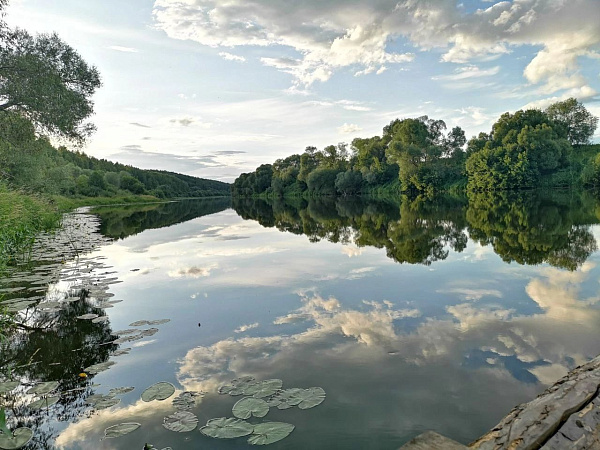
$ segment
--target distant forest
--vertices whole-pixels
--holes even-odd
[[[118,195],[137,195],[148,194],[162,199],[169,198],[219,196],[230,196],[230,184],[160,170],[145,170],[89,156],[79,151],[71,151],[62,146],[54,148],[47,137],[37,136],[32,122],[16,113],[5,111],[0,117],[0,179],[14,187],[34,192],[71,197],[110,197]]]
[[[240,175],[231,187],[233,195],[239,197],[265,196],[270,197],[370,194],[431,194],[436,192],[457,190],[486,191],[527,189],[540,186],[565,186],[580,185],[600,188],[600,145],[591,145],[590,140],[596,130],[598,118],[589,113],[581,103],[572,98],[552,105],[545,110],[532,109],[503,114],[496,122],[489,133],[481,133],[467,142],[464,132],[459,126],[447,131],[445,122],[424,116],[418,118],[396,119],[384,127],[381,136],[354,139],[350,145],[343,143],[328,146],[321,150],[308,146],[304,152],[260,166],[253,172]]]

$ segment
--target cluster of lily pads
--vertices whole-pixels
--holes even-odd
[[[31,255],[31,264],[11,268],[3,277],[0,293],[10,297],[0,302],[0,306],[8,313],[19,313],[30,308],[43,313],[48,313],[59,310],[67,304],[81,299],[81,293],[85,291],[98,302],[97,308],[110,308],[114,302],[105,301],[114,294],[107,293],[108,285],[121,282],[115,278],[107,278],[108,272],[98,275],[94,271],[111,268],[102,263],[99,257],[82,257],[83,253],[88,253],[110,240],[97,233],[100,224],[97,218],[88,214],[68,214],[63,217],[63,227],[55,233],[42,233],[37,236]],[[67,292],[59,293],[64,298],[54,298],[47,287],[58,280],[72,282]],[[76,260],[74,265],[65,264],[64,260]],[[96,316],[97,322],[105,320]]]
[[[282,380],[276,379],[257,381],[253,377],[245,376],[233,380],[227,385],[222,386],[218,389],[219,393],[233,396],[246,395],[235,403],[232,409],[233,417],[228,418],[224,417],[210,419],[199,431],[205,436],[221,439],[232,439],[248,436],[248,443],[252,445],[267,445],[284,439],[295,429],[294,425],[282,422],[249,423],[247,419],[265,417],[272,406],[282,410],[297,407],[301,409],[310,409],[322,403],[326,397],[325,391],[318,386],[307,389],[294,388],[284,389]],[[186,390],[171,402],[177,411],[164,418],[163,425],[166,429],[176,432],[190,432],[196,429],[199,421],[197,416],[190,411],[195,404],[195,398],[204,394]],[[159,382],[146,389],[142,394],[142,400],[148,402],[156,400],[161,401],[168,399],[175,393],[175,387],[169,382]],[[106,428],[104,439],[114,438],[128,434],[140,428],[141,424],[132,422],[119,424]]]
[[[234,418],[218,418],[209,420],[200,430],[205,435],[216,438],[234,438],[249,436],[248,443],[255,445],[267,445],[283,439],[289,435],[296,427],[292,424],[280,422],[265,422],[257,424],[253,424],[246,421],[252,417],[261,418],[267,415],[271,406],[280,409],[288,409],[296,406],[300,409],[307,409],[317,406],[325,400],[326,394],[322,388],[314,387],[307,389],[294,388],[282,389],[284,383],[279,379],[273,379],[258,381],[248,375],[232,380],[229,384],[222,386],[217,390],[221,394],[228,394],[232,396],[246,396],[234,404],[232,411]]]
[[[26,445],[33,437],[33,431],[29,428],[25,427],[21,427],[12,432],[7,428],[4,408],[0,408],[0,449],[5,450],[13,450],[21,448]],[[50,395],[60,384],[55,381],[37,383],[28,389],[25,394],[33,395],[40,398],[38,398],[26,406],[32,410],[37,410],[49,407],[57,403],[60,398],[60,395]],[[17,389],[21,384],[16,381],[0,382],[0,396],[9,393]]]
[[[177,411],[164,419],[163,425],[166,429],[177,432],[184,432],[191,431],[197,427],[198,421],[198,417],[189,411],[195,405],[197,397],[201,397],[204,393],[192,391],[184,391],[171,402]],[[146,402],[157,401],[163,401],[171,397],[175,392],[175,388],[171,383],[162,381],[155,384],[147,388],[141,395],[141,399]],[[132,422],[114,425],[105,429],[105,435],[103,439],[119,437],[137,430],[142,424]]]

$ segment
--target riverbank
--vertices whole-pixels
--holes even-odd
[[[166,201],[150,195],[140,195],[105,197],[88,197],[70,198],[62,196],[44,196],[11,189],[0,183],[0,275],[5,272],[8,267],[19,262],[27,261],[36,240],[36,236],[43,232],[50,232],[56,230],[61,226],[62,214],[84,206],[122,205],[165,202]]]
[[[0,184],[0,274],[11,264],[20,259],[26,259],[35,241],[35,237],[41,232],[53,230],[60,226],[61,220],[61,214],[58,210],[49,200],[39,196],[27,194],[17,191],[13,191]]]

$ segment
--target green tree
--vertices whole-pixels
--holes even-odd
[[[562,126],[566,131],[566,137],[572,145],[579,145],[588,144],[596,129],[598,124],[598,117],[593,116],[584,106],[574,98],[570,98],[564,101],[555,103],[549,106],[546,110],[546,114],[554,121]]]
[[[310,173],[307,179],[308,190],[314,194],[327,195],[335,195],[336,193],[335,183],[338,172],[337,170],[328,168],[319,168]]]
[[[534,187],[543,175],[548,175],[568,165],[568,157],[571,151],[571,146],[567,140],[565,129],[551,120],[547,114],[538,110],[528,110],[503,114],[493,126],[490,135],[483,133],[469,142],[467,152],[466,169],[468,177],[468,186],[475,190],[497,190],[518,189]]]
[[[143,194],[145,190],[143,184],[136,178],[128,174],[121,177],[121,188],[129,191],[134,194]]]
[[[74,49],[64,42],[55,34],[42,34],[34,37],[22,29],[10,30],[4,28],[0,50],[0,113],[15,111],[33,122],[41,132],[81,143],[95,129],[92,124],[83,122],[93,113],[92,95],[101,84],[99,73],[95,67],[88,65]]]
[[[353,195],[361,192],[362,185],[363,179],[361,173],[355,171],[350,170],[338,173],[335,180],[335,187],[338,193],[345,195]]]

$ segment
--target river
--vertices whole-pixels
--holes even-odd
[[[27,448],[95,449],[142,449],[146,442],[161,450],[252,448],[249,442],[283,437],[268,447],[275,449],[396,449],[419,433],[431,429],[466,444],[484,433],[518,404],[530,400],[570,370],[600,354],[600,273],[598,201],[589,193],[566,191],[396,201],[352,198],[282,201],[248,199],[191,201],[154,205],[101,208],[79,217],[94,230],[78,228],[59,240],[58,248],[71,248],[63,254],[55,249],[36,252],[30,264],[0,283],[4,306],[20,302],[18,318],[25,327],[1,342],[1,381],[16,381],[18,386],[2,395],[8,428],[29,427],[34,435]],[[210,434],[242,432],[239,427],[205,426],[210,419],[233,417],[232,408],[245,396],[260,399],[235,408],[238,416],[250,415],[246,435],[231,439],[214,439]],[[59,383],[49,394],[26,393],[30,388],[51,380]],[[132,432],[103,440],[120,423],[134,423]],[[267,434],[255,425],[265,422],[288,423]],[[164,394],[168,399],[144,401]],[[41,399],[41,409],[29,407]]]

